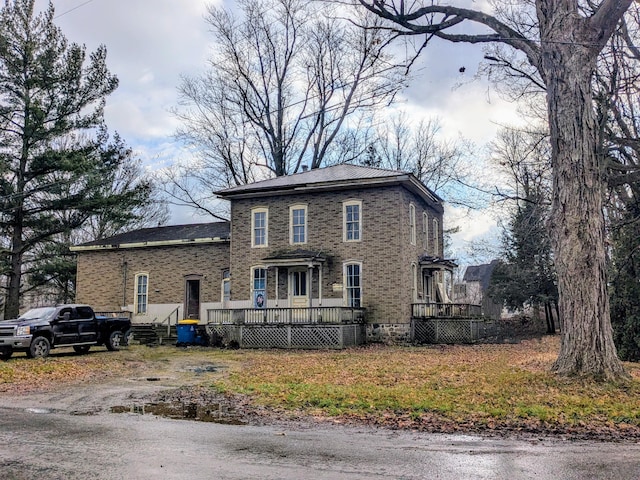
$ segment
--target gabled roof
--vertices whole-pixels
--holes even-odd
[[[468,266],[463,277],[463,282],[479,282],[481,286],[483,291],[487,289],[489,285],[492,273],[499,261],[494,259],[491,263],[473,266]]]
[[[71,247],[71,251],[80,251],[110,249],[173,245],[191,243],[215,243],[228,241],[230,237],[230,222],[213,222],[209,223],[164,226],[140,229]]]
[[[424,185],[412,173],[348,164],[341,164],[302,172],[229,188],[215,193],[220,197],[228,199],[265,196],[267,195],[299,193],[307,191],[317,191],[338,190],[385,185],[401,185],[420,196],[432,204],[441,205],[442,199]]]

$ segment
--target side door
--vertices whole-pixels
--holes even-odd
[[[60,345],[75,343],[77,340],[77,324],[73,317],[74,313],[72,307],[63,307],[58,313],[55,319],[51,322],[55,344]]]
[[[98,326],[92,308],[85,306],[78,306],[76,309],[76,320],[78,331],[78,343],[85,343],[96,342],[98,337]]]

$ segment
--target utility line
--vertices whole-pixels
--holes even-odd
[[[82,7],[88,4],[93,2],[95,0],[88,0],[83,3],[66,11],[54,16],[53,18],[56,19],[61,17]]]

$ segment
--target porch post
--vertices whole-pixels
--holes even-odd
[[[312,316],[312,289],[311,290],[312,283],[312,277],[313,267],[312,265],[308,265],[308,269],[306,281],[307,285],[308,303],[307,307],[309,312],[309,321],[311,324]]]
[[[278,307],[279,297],[279,289],[278,291],[279,285],[279,267],[275,265],[275,307]]]
[[[318,268],[319,270],[319,280],[318,295],[319,293],[318,304],[320,306],[322,306],[322,279],[322,274],[323,270],[322,268],[322,264],[320,264]]]

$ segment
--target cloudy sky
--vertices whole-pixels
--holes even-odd
[[[107,101],[106,118],[109,129],[119,133],[150,169],[160,168],[188,155],[172,138],[178,122],[169,111],[177,102],[177,89],[181,75],[196,75],[204,70],[213,42],[203,18],[208,4],[232,6],[233,0],[54,0],[56,23],[70,41],[85,44],[90,52],[102,43],[107,46],[109,68],[120,80],[120,87]],[[472,81],[482,57],[481,47],[439,42],[426,49],[416,66],[410,88],[400,96],[397,108],[403,109],[413,118],[438,118],[442,125],[443,135],[453,138],[462,136],[474,142],[479,150],[494,137],[498,124],[508,124],[516,119],[513,106],[503,102],[483,81]],[[462,231],[453,238],[454,255],[462,257],[470,242],[495,237],[497,230],[494,219],[485,212],[472,212],[470,217],[460,210],[449,207],[447,224],[460,226]],[[172,224],[206,220],[192,218],[182,212],[171,217]],[[49,2],[45,0],[36,0],[36,10],[44,10]],[[460,67],[465,67],[464,73],[459,72]]]

